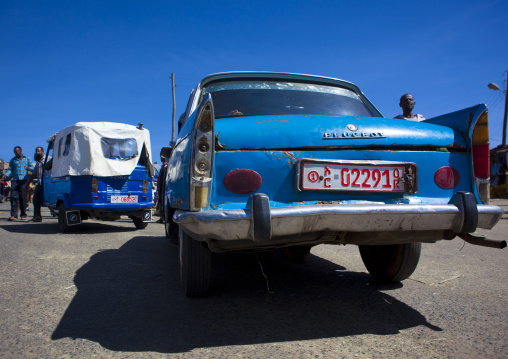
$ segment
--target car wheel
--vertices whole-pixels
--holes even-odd
[[[206,248],[198,241],[181,231],[179,232],[180,251],[180,269],[182,289],[185,295],[189,297],[197,297],[202,296],[209,290],[210,275],[211,255],[210,251]]]
[[[60,232],[65,233],[63,232],[67,232],[70,228],[70,226],[68,226],[66,218],[66,211],[64,203],[60,203],[58,207],[58,224]]]
[[[359,248],[362,260],[365,266],[374,279],[384,282],[398,282],[407,279],[415,270],[419,261],[421,250],[421,243],[412,243],[389,245],[360,245]]]
[[[174,209],[170,208],[168,204],[167,203],[164,210],[165,216],[164,222],[165,230],[165,234],[167,239],[173,240],[175,244],[178,242],[179,229],[177,224],[173,222],[172,217],[175,211]]]
[[[145,229],[147,227],[148,223],[149,222],[143,222],[143,219],[140,217],[133,217],[132,219],[134,224],[137,229]]]

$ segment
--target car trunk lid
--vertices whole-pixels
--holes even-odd
[[[217,139],[217,150],[256,150],[331,148],[382,148],[415,150],[432,148],[465,149],[467,144],[462,136],[457,136],[451,128],[435,124],[394,119],[365,117],[343,116],[283,115],[285,116],[251,116],[220,118],[215,120],[215,131]],[[238,122],[241,122],[242,132],[238,132]]]

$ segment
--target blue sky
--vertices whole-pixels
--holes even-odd
[[[170,75],[175,72],[177,117],[183,112],[190,90],[207,74],[226,71],[272,71],[314,74],[344,79],[356,83],[386,117],[393,117],[400,113],[398,102],[401,95],[408,92],[414,95],[416,103],[415,111],[429,118],[485,102],[489,108],[491,148],[501,143],[504,94],[487,88],[488,82],[495,82],[505,88],[508,65],[508,1],[344,1],[203,1],[0,1],[0,157],[7,161],[13,157],[13,146],[22,145],[24,154],[32,157],[36,146],[45,145],[46,138],[64,127],[80,121],[106,121],[136,124],[142,121],[151,132],[153,157],[171,140],[172,93]]]

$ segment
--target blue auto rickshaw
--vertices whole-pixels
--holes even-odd
[[[132,219],[136,228],[143,230],[152,219],[153,196],[152,191],[152,179],[154,175],[154,168],[152,163],[149,131],[140,125],[136,127],[131,125],[107,122],[79,122],[62,130],[48,139],[49,144],[44,166],[43,185],[43,205],[48,207],[53,215],[58,216],[59,231],[66,232],[73,226],[81,224],[83,220],[94,218],[109,221],[119,219],[122,215]]]

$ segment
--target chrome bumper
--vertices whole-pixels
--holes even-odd
[[[448,230],[459,234],[471,217],[465,214],[464,208],[455,204],[431,205],[383,204],[354,205],[348,204],[304,205],[298,206],[269,208],[260,215],[253,204],[249,209],[213,210],[200,212],[176,211],[173,218],[181,229],[197,240],[204,241],[211,239],[227,241],[248,240],[259,242],[269,241],[273,238],[309,233],[330,232],[397,232],[422,231],[443,231]],[[490,229],[498,222],[504,212],[500,207],[491,205],[475,205],[478,213],[473,215],[478,219],[473,231],[477,228]]]

